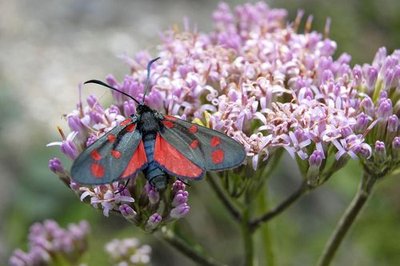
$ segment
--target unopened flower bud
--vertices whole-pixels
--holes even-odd
[[[186,203],[182,203],[184,204],[179,205],[171,210],[170,215],[173,218],[178,219],[183,217],[189,212],[190,208],[188,204]]]

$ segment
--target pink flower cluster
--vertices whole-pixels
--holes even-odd
[[[147,100],[147,104],[166,113],[189,119],[198,118],[204,120],[204,113],[208,114],[204,123],[233,137],[243,144],[252,160],[252,166],[256,170],[260,159],[265,160],[276,148],[283,147],[293,156],[297,155],[304,161],[317,150],[325,160],[331,145],[335,147],[337,160],[346,155],[356,158],[359,147],[364,141],[362,134],[357,134],[353,131],[360,103],[359,94],[354,88],[353,73],[349,64],[351,56],[344,54],[335,60],[332,56],[336,49],[336,43],[317,32],[296,33],[296,25],[286,23],[286,10],[269,8],[264,2],[237,6],[233,13],[226,3],[220,4],[213,15],[215,30],[210,33],[199,33],[186,26],[183,32],[167,31],[163,36],[158,55],[162,58],[161,64],[156,65],[151,78],[154,86]],[[110,75],[107,80],[110,84],[128,93],[141,97],[146,73],[143,66],[151,57],[145,53],[141,53],[134,59],[129,61],[133,71],[120,84]],[[124,101],[122,95],[115,95],[116,101],[127,110],[125,106],[133,103]],[[301,12],[295,21],[301,21]],[[257,126],[256,120],[262,124]]]
[[[29,242],[29,251],[25,252],[21,250],[15,250],[8,263],[13,266],[28,266],[51,265],[61,263],[58,260],[62,258],[63,263],[69,263],[74,266],[79,260],[87,248],[87,239],[90,228],[88,223],[86,221],[82,221],[78,224],[70,224],[67,229],[63,229],[54,220],[47,220],[42,223],[36,223],[32,225],[28,236]]]
[[[183,30],[168,30],[162,35],[157,55],[162,58],[153,65],[150,81],[153,85],[144,102],[162,113],[178,116],[189,121],[197,121],[232,137],[244,145],[251,163],[245,166],[257,170],[271,159],[278,149],[285,149],[292,157],[297,158],[302,173],[313,184],[319,184],[344,165],[347,160],[360,158],[365,167],[382,175],[394,170],[399,163],[400,136],[399,131],[399,108],[400,52],[396,51],[389,56],[384,48],[379,50],[372,64],[350,66],[351,55],[343,54],[334,59],[337,43],[307,26],[304,34],[297,31],[303,15],[301,11],[293,23],[288,23],[286,10],[270,8],[264,1],[260,3],[239,5],[233,10],[225,3],[220,3],[213,15],[214,30],[208,33],[201,33],[185,24]],[[68,115],[67,119],[71,132],[60,142],[51,143],[61,145],[61,151],[72,159],[99,137],[129,115],[135,113],[136,103],[123,95],[113,91],[114,104],[105,109],[93,95],[87,99],[87,104],[79,103],[78,108]],[[84,198],[91,197],[91,205],[102,206],[105,215],[110,210],[119,211],[126,217],[133,217],[137,211],[131,207],[138,199],[129,188],[129,194],[116,196],[103,191],[115,191],[118,185],[109,184],[104,188],[80,188]],[[147,75],[146,66],[152,57],[144,51],[131,58],[125,58],[132,71],[120,82],[110,74],[106,79],[108,84],[141,100]],[[154,212],[138,222],[148,228],[152,228],[165,218]],[[77,184],[69,183],[68,171],[64,170],[58,161],[53,161],[49,167],[73,188]],[[185,200],[168,213],[170,217],[182,217],[190,209]],[[141,189],[148,197],[149,205],[159,201],[158,192],[143,185]],[[186,192],[175,192],[174,197],[188,198]],[[104,193],[103,198],[96,196],[99,192]],[[181,200],[171,198],[174,203]]]
[[[177,179],[168,190],[162,192],[163,194],[163,198],[160,196],[160,192],[158,191],[147,182],[144,186],[144,190],[140,192],[141,194],[137,196],[140,202],[136,205],[128,204],[123,204],[119,206],[119,210],[123,217],[145,230],[150,232],[154,231],[167,223],[186,216],[190,209],[188,202],[189,193],[185,189],[185,184]]]
[[[400,161],[399,157],[400,151],[400,124],[399,120],[400,112],[400,50],[396,50],[392,54],[388,55],[386,48],[380,48],[376,54],[372,64],[356,65],[353,70],[353,74],[355,85],[361,100],[355,130],[359,132],[365,132],[365,143],[361,146],[362,162],[367,171],[371,173],[375,173],[377,177],[383,177],[398,167]]]
[[[133,238],[126,238],[124,239],[114,239],[105,245],[105,251],[110,255],[112,265],[140,266],[150,265],[151,246],[147,245],[140,245],[139,239]]]

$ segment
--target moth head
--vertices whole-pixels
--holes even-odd
[[[144,104],[139,104],[136,109],[136,111],[138,115],[142,115],[144,113],[149,112],[153,112],[151,108]]]

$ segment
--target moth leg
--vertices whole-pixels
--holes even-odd
[[[123,192],[128,186],[131,179],[129,177],[128,180],[127,180],[122,188],[119,188],[117,192],[115,192],[115,194],[119,194]]]
[[[178,180],[185,184],[185,185],[190,187],[191,185],[190,184],[179,177],[176,177]]]

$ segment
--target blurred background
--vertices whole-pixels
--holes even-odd
[[[78,98],[77,84],[91,78],[103,79],[110,72],[120,79],[130,70],[119,57],[123,53],[131,56],[142,50],[148,50],[155,56],[160,32],[176,24],[180,25],[185,16],[202,31],[207,32],[212,28],[211,15],[218,2],[209,0],[186,1],[182,0],[111,1],[103,0],[68,1],[24,0],[0,0],[0,238],[0,265],[6,264],[12,250],[18,247],[26,249],[26,236],[31,223],[51,218],[63,225],[83,219],[89,220],[92,226],[91,249],[97,256],[88,257],[89,265],[108,265],[102,251],[105,243],[115,237],[137,237],[153,247],[153,265],[193,265],[190,261],[151,235],[145,234],[122,219],[115,217],[106,218],[99,212],[80,202],[47,168],[48,159],[62,156],[56,147],[47,148],[46,144],[59,138],[56,131],[57,125],[66,128],[66,123],[62,116],[74,109]],[[290,21],[294,20],[297,10],[303,9],[306,15],[314,15],[313,29],[322,32],[327,16],[332,19],[330,37],[338,43],[337,55],[343,52],[351,54],[353,64],[371,62],[377,49],[385,45],[389,51],[400,47],[400,2],[396,0],[347,0],[327,1],[305,0],[268,1],[269,6],[288,9]],[[305,197],[301,201],[270,224],[272,231],[278,265],[313,265],[335,224],[354,194],[360,175],[360,169],[355,161],[321,188]],[[396,178],[383,180],[376,188],[374,195],[339,251],[334,265],[397,265],[400,260],[400,184]],[[180,222],[182,227],[192,232],[200,243],[211,253],[221,260],[234,264],[234,259],[242,256],[239,228],[233,223],[205,182],[200,182],[190,187],[192,212]],[[271,198],[274,205],[295,189],[301,178],[295,170],[281,168],[271,182]],[[99,89],[95,91],[85,91],[84,95],[94,93],[104,100],[108,98],[108,93]],[[227,1],[232,7],[244,1]],[[231,253],[223,252],[227,244],[230,248]]]

